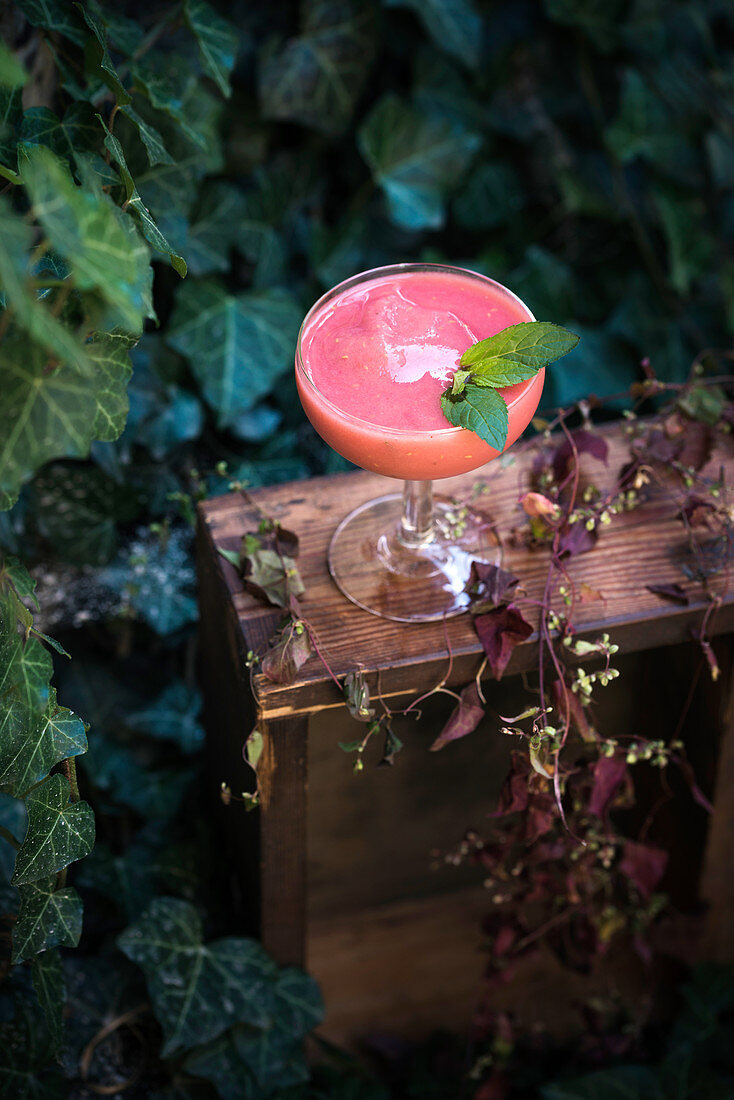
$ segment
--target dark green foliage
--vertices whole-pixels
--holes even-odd
[[[358,270],[407,259],[460,263],[506,282],[541,319],[569,326],[582,344],[547,374],[545,404],[619,391],[640,375],[639,361],[649,355],[659,377],[681,380],[701,347],[724,345],[734,332],[734,144],[732,140],[731,15],[723,4],[585,2],[581,0],[488,4],[481,0],[305,0],[289,5],[186,1],[150,6],[17,0],[20,40],[0,46],[0,223],[0,506],[0,547],[35,564],[45,594],[74,661],[58,660],[53,688],[51,642],[34,630],[34,581],[8,557],[0,572],[0,910],[12,921],[14,960],[32,960],[41,1012],[23,964],[0,987],[0,1096],[67,1096],[85,1047],[109,1020],[132,1012],[132,1025],[152,1031],[142,976],[177,1070],[156,1065],[148,1095],[273,1097],[283,1100],[383,1100],[388,1094],[349,1065],[323,1067],[308,1081],[299,1041],[319,1019],[319,999],[308,978],[274,969],[248,940],[232,936],[231,900],[217,862],[222,839],[209,830],[197,751],[203,742],[192,639],[196,614],[191,529],[197,499],[237,481],[256,485],[344,468],[304,424],[291,374],[300,317],[325,289]],[[692,992],[676,1044],[692,1058],[668,1066],[694,1095],[706,1095],[705,1059],[716,1047],[722,1013]],[[11,49],[32,58],[43,39],[48,90],[23,109],[24,68]],[[656,1088],[656,1069],[601,1070],[592,1088]],[[223,1013],[218,962],[229,975],[255,968],[261,993],[237,984]],[[698,418],[717,417],[716,392],[691,393]],[[92,1056],[91,1077],[109,1088],[111,1053]],[[63,984],[68,994],[60,1066],[55,1061]],[[181,1012],[181,987],[192,992],[197,1011]],[[127,1075],[123,1024],[118,1081]],[[100,840],[89,856],[93,832],[92,805]],[[141,966],[128,962],[110,932]],[[88,930],[80,938],[83,896]]]

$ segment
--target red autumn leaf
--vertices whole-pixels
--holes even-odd
[[[462,690],[459,703],[455,707],[442,731],[430,747],[430,751],[438,751],[450,742],[461,738],[474,731],[484,716],[484,707],[480,700],[476,683],[473,681]]]
[[[668,859],[668,853],[660,849],[628,840],[624,846],[624,853],[619,865],[619,870],[628,877],[637,888],[645,899],[649,899],[664,873]]]
[[[526,514],[532,517],[537,517],[556,516],[558,513],[558,506],[547,497],[538,492],[529,491],[519,498],[519,502]]]
[[[598,601],[604,601],[603,594],[599,591],[590,586],[587,582],[582,582],[579,588],[579,602],[582,604]]]
[[[300,669],[312,654],[313,650],[308,631],[304,628],[298,633],[295,623],[291,622],[278,633],[274,643],[264,656],[261,663],[261,672],[270,680],[277,683],[290,683],[294,682]]]
[[[554,453],[552,462],[554,478],[557,483],[562,482],[568,474],[570,464],[573,458],[573,449],[574,445],[578,456],[585,453],[606,465],[608,456],[608,447],[606,441],[600,436],[583,429],[580,429],[572,433],[573,445],[569,439],[564,439]]]
[[[600,756],[594,765],[593,774],[594,781],[589,802],[589,812],[600,818],[605,818],[612,802],[620,787],[624,783],[627,771],[627,763],[624,755],[615,755],[611,757]]]
[[[519,610],[511,605],[503,605],[475,618],[474,625],[496,679],[500,680],[508,664],[514,648],[529,637],[533,632],[533,628],[523,617]]]
[[[532,843],[549,831],[555,823],[557,812],[554,798],[549,794],[535,792],[532,797],[527,810],[525,821],[524,838],[528,843]]]
[[[479,561],[473,561],[471,567],[470,576],[465,589],[472,596],[471,609],[474,613],[489,610],[504,602],[509,602],[515,589],[519,582],[519,578],[495,565]]]
[[[560,557],[573,557],[593,549],[595,547],[598,536],[595,527],[589,530],[584,522],[577,522],[573,524],[565,524],[561,531],[558,547]]]
[[[646,589],[652,593],[677,604],[684,606],[689,604],[689,598],[684,589],[678,583],[669,583],[671,584],[651,585],[647,585]]]
[[[488,816],[497,817],[516,812],[523,811],[528,807],[529,795],[528,781],[531,769],[526,755],[517,751],[513,751],[511,756],[512,762],[510,771],[506,777],[499,796],[497,810]]]
[[[679,439],[670,439],[660,428],[654,428],[642,439],[634,443],[632,449],[644,463],[654,462],[668,464],[677,458],[683,442]]]

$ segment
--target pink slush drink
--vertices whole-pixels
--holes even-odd
[[[498,455],[497,451],[467,429],[452,427],[441,412],[440,395],[449,384],[463,352],[472,344],[517,323],[535,319],[524,303],[499,284],[473,272],[437,267],[433,269],[367,273],[350,280],[326,294],[308,313],[299,336],[296,376],[301,402],[315,430],[335,451],[362,468],[395,478],[421,480],[449,477],[475,469]],[[543,387],[544,370],[530,380],[499,391],[508,406],[509,428],[506,447],[510,446],[528,425],[537,407]]]

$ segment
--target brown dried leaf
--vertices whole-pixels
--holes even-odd
[[[457,740],[474,731],[483,718],[485,711],[479,696],[476,683],[472,681],[460,694],[460,700],[455,707],[443,729],[430,747],[430,751],[437,751],[445,747],[449,742]]]
[[[529,491],[519,498],[519,502],[526,514],[532,517],[556,517],[559,512],[558,506],[546,496],[538,492],[533,491]]]
[[[284,684],[294,682],[300,669],[314,652],[307,629],[300,623],[289,622],[278,634],[273,645],[262,658],[261,671],[271,681]]]
[[[474,625],[496,679],[501,679],[515,647],[529,637],[533,632],[533,627],[523,617],[519,610],[511,605],[503,605],[474,618]]]
[[[668,583],[670,584],[650,585],[646,586],[647,590],[654,594],[679,605],[684,606],[689,604],[689,598],[684,589],[678,583]]]

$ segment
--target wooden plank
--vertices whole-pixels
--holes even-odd
[[[714,801],[714,811],[710,821],[703,864],[700,892],[708,906],[699,953],[701,958],[734,965],[734,799],[732,795],[734,791],[734,667],[731,660],[734,639],[729,639],[728,680],[725,702],[722,709]]]
[[[246,814],[240,804],[224,805],[220,797],[221,782],[227,782],[236,794],[251,787],[252,773],[242,760],[242,746],[255,721],[255,709],[245,659],[245,641],[229,592],[222,583],[221,573],[213,556],[207,531],[200,520],[197,532],[197,557],[199,608],[199,664],[204,703],[203,721],[206,730],[205,777],[202,809],[223,840],[223,873],[227,879],[233,904],[233,925],[239,933],[258,935],[260,930],[257,819],[255,814]]]
[[[380,619],[350,604],[329,578],[326,561],[327,545],[336,525],[351,508],[391,487],[386,479],[360,472],[278,486],[251,494],[262,508],[299,534],[301,541],[300,569],[307,589],[302,606],[323,644],[332,667],[338,676],[361,663],[376,689],[379,670],[384,696],[426,691],[443,676],[447,664],[443,624],[399,624]],[[707,604],[701,587],[685,580],[680,568],[687,558],[687,537],[662,489],[637,510],[615,518],[602,532],[597,549],[572,561],[573,578],[601,592],[604,600],[578,606],[574,617],[583,637],[608,629],[622,649],[629,652],[687,640],[691,627],[699,623]],[[436,486],[445,493],[466,498],[478,482],[487,490],[477,500],[495,518],[504,542],[505,566],[520,576],[530,599],[539,600],[547,573],[548,550],[528,548],[513,538],[513,528],[524,525],[517,498],[526,488],[531,456],[518,447],[516,463],[503,471],[498,461],[481,470]],[[282,716],[341,705],[341,697],[317,658],[310,658],[293,685],[275,685],[260,676],[254,677],[258,703],[263,715]],[[256,529],[257,516],[238,493],[206,502],[200,509],[214,555],[216,545],[238,549],[243,532]],[[257,651],[272,630],[279,617],[244,592],[234,569],[219,557],[222,580],[230,593],[247,645]],[[466,615],[445,624],[455,663],[450,683],[466,682],[478,669],[482,650]],[[610,451],[607,467],[583,456],[584,474],[602,489],[611,486],[628,454],[626,439],[619,427],[603,429]],[[647,591],[647,584],[684,583],[691,599],[688,607],[675,606]],[[532,668],[537,656],[537,634],[515,650],[507,674]],[[712,623],[713,632],[734,631],[734,592]],[[734,458],[729,447],[713,456],[710,474],[717,477],[721,464],[732,481]]]
[[[331,1041],[357,1050],[367,1035],[385,1035],[423,1041],[433,1031],[465,1032],[483,996],[488,1010],[508,1012],[527,1034],[538,1028],[559,1041],[583,1036],[586,1024],[578,1006],[597,998],[634,1004],[649,995],[649,974],[630,945],[615,946],[590,974],[580,974],[563,965],[547,948],[541,947],[537,954],[519,960],[511,983],[497,986],[487,999],[482,980],[486,947],[481,934],[481,922],[489,908],[488,893],[480,886],[442,895],[410,899],[365,909],[347,916],[323,917],[309,925],[308,969],[322,986],[327,1014],[320,1033]]]
[[[305,716],[285,719],[271,719],[258,725],[263,736],[263,751],[258,764],[258,782],[260,793],[260,892],[261,936],[264,947],[279,964],[304,966],[306,941],[306,820],[308,720]]]

